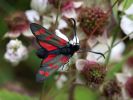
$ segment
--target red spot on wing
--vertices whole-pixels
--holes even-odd
[[[49,75],[49,72],[46,71],[46,72],[42,70],[40,70],[39,73],[40,74],[46,77],[50,76]]]
[[[39,40],[40,45],[44,48],[45,48],[49,51],[57,49],[57,47],[47,43],[40,41]]]
[[[68,62],[69,58],[66,56],[64,56],[59,59],[64,63]]]
[[[58,66],[57,65],[49,64],[49,67],[53,69],[58,69]]]
[[[54,39],[55,34],[53,34],[46,37],[47,42],[48,41],[52,39],[53,37]]]
[[[56,43],[61,46],[65,46],[67,43],[68,42],[61,38],[58,38],[58,41]],[[54,34],[52,34],[46,37],[47,42],[48,41],[54,38],[55,37],[56,39],[56,35]]]
[[[45,32],[45,29],[42,28],[35,32],[36,35],[45,34],[46,30]]]
[[[50,56],[49,54],[47,58],[43,60],[42,64],[43,64],[50,61],[51,60],[57,56],[58,55],[52,54],[50,54]]]

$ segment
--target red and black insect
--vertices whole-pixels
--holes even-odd
[[[43,59],[41,63],[41,67],[38,72],[36,76],[37,81],[42,81],[46,79],[48,77],[59,68],[64,65],[69,61],[70,57],[72,57],[74,53],[80,50],[80,51],[84,51],[84,50],[80,48],[79,41],[79,40],[76,34],[76,23],[74,19],[71,19],[73,22],[74,33],[72,37],[73,37],[73,40],[69,41],[69,39],[63,34],[59,31],[57,29],[55,33],[53,33],[49,32],[49,31],[40,25],[39,25],[35,23],[31,23],[30,26],[32,32],[36,38],[41,48],[37,50],[37,56],[42,59]],[[98,54],[104,55],[100,53],[91,51],[86,51],[88,52],[92,52]]]

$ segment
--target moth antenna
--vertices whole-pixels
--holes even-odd
[[[76,22],[74,18],[71,18],[69,19],[73,21],[73,28],[74,34],[76,38],[76,45],[77,43],[77,38],[76,35],[77,37],[76,32],[76,28],[77,30],[76,26]]]
[[[85,49],[84,51],[84,49],[80,49],[77,53],[90,52],[95,54],[99,54],[100,55],[105,59],[105,57],[103,53],[93,51]]]
[[[89,52],[101,55],[105,60],[105,57],[103,53],[92,51],[87,51]]]

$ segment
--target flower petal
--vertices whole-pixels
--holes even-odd
[[[77,15],[75,9],[71,8],[73,9],[71,9],[64,11],[63,11],[62,15],[66,17],[67,18],[72,18],[76,19],[77,17]]]
[[[65,20],[61,19],[59,21],[58,29],[62,29],[67,27],[68,26]]]
[[[4,58],[8,61],[14,66],[18,65],[20,61],[25,60],[28,56],[28,52],[27,48],[23,45],[21,41],[16,39],[17,40],[10,40],[8,44],[7,43],[6,53],[4,54]]]
[[[76,1],[78,2],[73,2],[74,8],[78,8],[82,6],[83,4],[83,2],[81,1]]]
[[[54,19],[51,17],[47,16],[43,16],[43,27],[46,27],[44,28],[49,29],[51,27],[51,23],[52,23]]]
[[[118,73],[117,72],[116,77],[118,81],[119,82],[123,84],[123,86],[126,82],[128,77],[124,74]]]
[[[121,60],[122,58],[122,53],[123,53],[125,49],[125,45],[124,42],[121,42],[114,47],[112,49],[110,57],[112,57],[110,59],[111,61],[115,61],[116,62]],[[121,40],[118,39],[114,42],[116,43]]]
[[[86,60],[82,59],[78,59],[76,62],[76,68],[78,71],[82,71],[82,70],[86,64],[88,62]]]
[[[20,36],[22,34],[18,32],[7,32],[4,36],[4,38],[8,38],[6,37],[12,38],[16,38]]]
[[[127,16],[123,16],[121,20],[120,26],[123,31],[126,35],[128,35],[133,32],[133,20],[129,19]],[[130,37],[131,40],[133,38],[133,34],[132,34],[128,37]]]
[[[30,29],[26,30],[22,33],[25,37],[34,37],[34,36],[31,31]]]
[[[131,6],[126,10],[125,11],[126,14],[129,15],[133,14],[133,4],[131,4]]]
[[[31,8],[37,11],[41,14],[42,14],[47,11],[48,11],[47,7],[48,9],[48,0],[32,0],[31,3]]]
[[[28,20],[33,23],[40,20],[40,17],[38,12],[34,10],[27,10],[25,13],[27,17]]]

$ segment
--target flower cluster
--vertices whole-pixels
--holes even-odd
[[[106,23],[107,23],[108,17],[107,13],[105,13],[102,9],[98,8],[82,8],[80,12],[82,13],[80,13],[81,15],[79,17],[80,26],[87,35],[89,38],[92,34],[92,36],[97,36],[103,34]]]
[[[104,81],[104,79],[106,72],[106,67],[99,64],[97,62],[91,61],[80,59],[81,60],[77,60],[76,64],[77,70],[79,70],[81,74],[84,78],[86,82],[84,82],[90,86],[93,86],[94,87],[100,84]]]
[[[10,40],[10,41],[7,45],[6,52],[4,56],[6,60],[11,62],[14,66],[18,65],[20,61],[25,60],[28,56],[28,52],[27,48],[23,45],[21,41],[16,39],[17,40]]]

